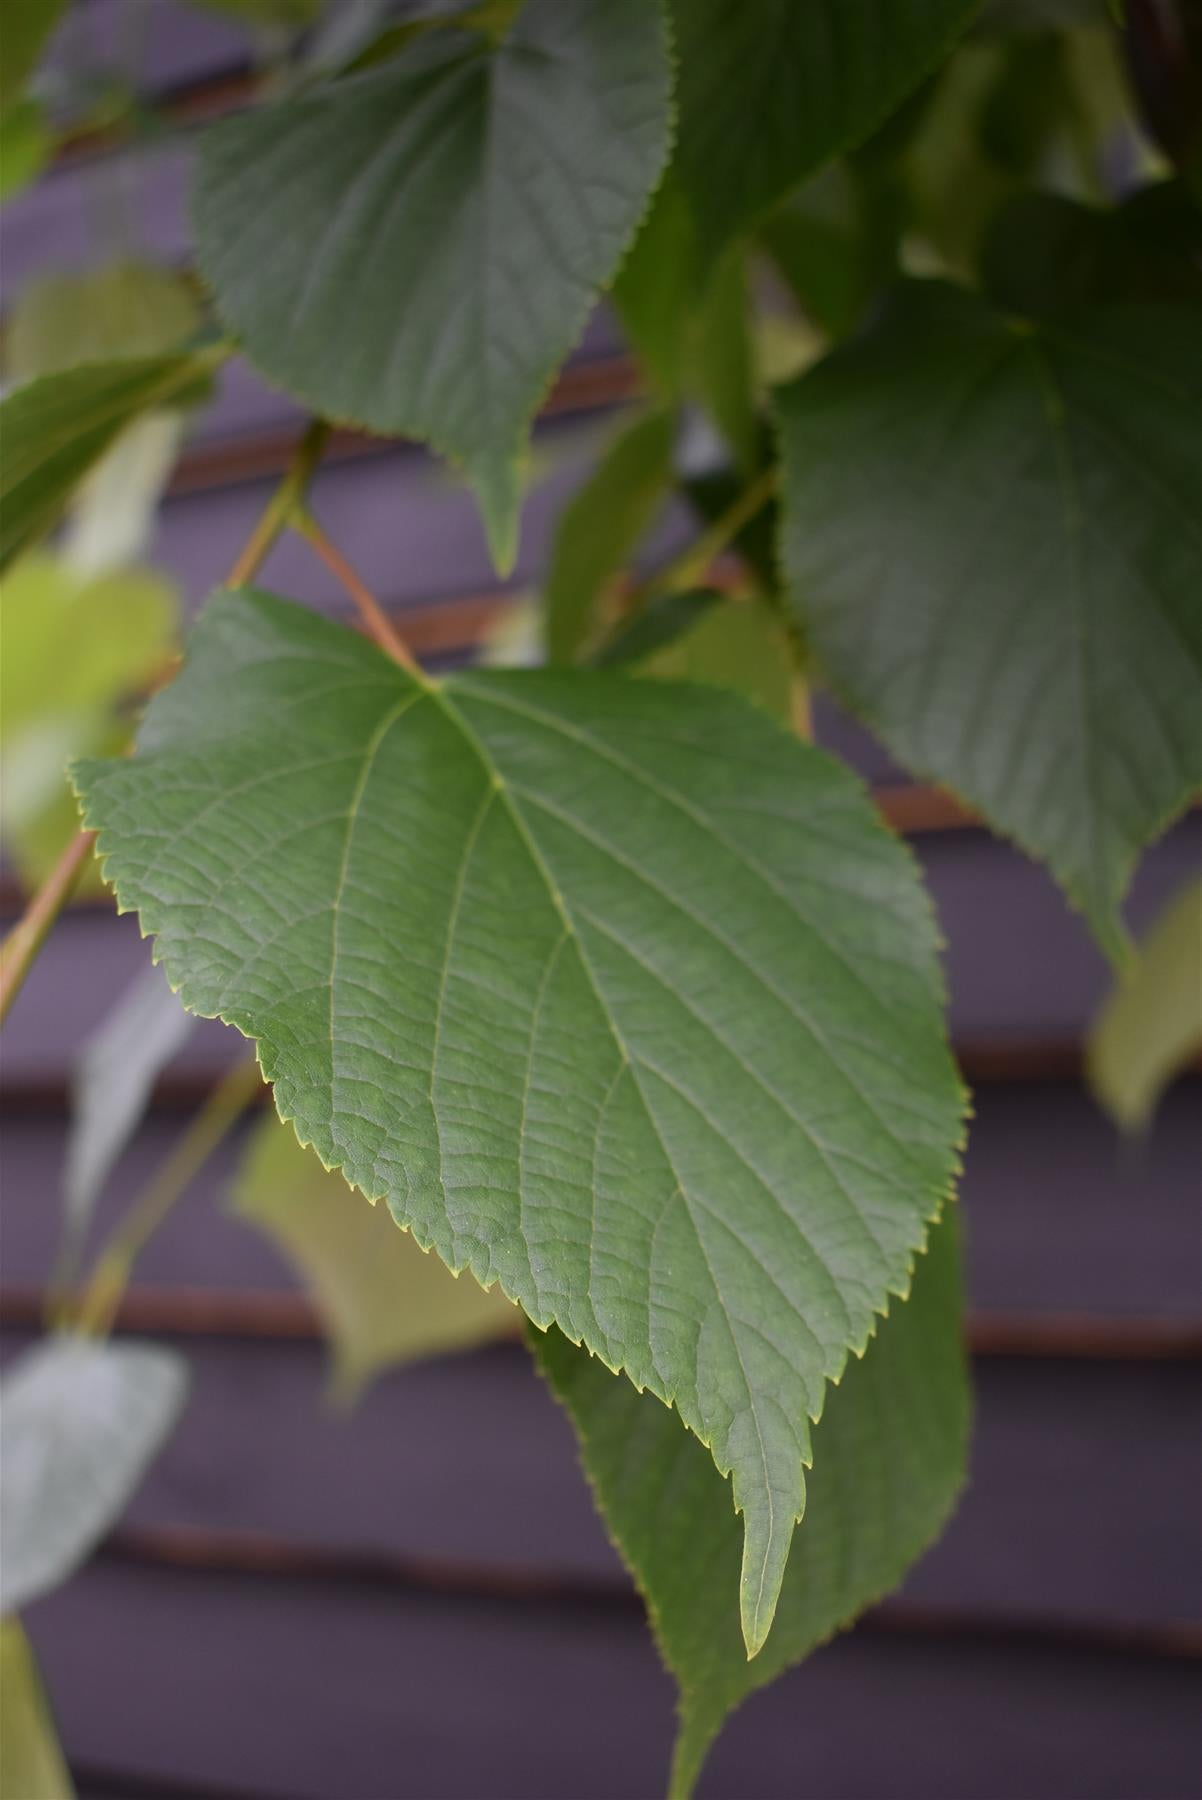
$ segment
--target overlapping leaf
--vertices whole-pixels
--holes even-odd
[[[467,1274],[457,1280],[435,1256],[423,1253],[408,1234],[396,1231],[383,1208],[365,1207],[338,1173],[325,1170],[314,1152],[300,1148],[292,1131],[270,1113],[257,1125],[234,1186],[232,1200],[238,1215],[270,1237],[298,1270],[322,1315],[334,1358],[334,1389],[340,1400],[349,1401],[377,1374],[395,1364],[466,1348],[515,1331],[520,1317],[497,1289],[485,1290]]]
[[[454,29],[423,35],[381,66],[220,126],[204,141],[196,206],[198,251],[223,313],[263,370],[317,410],[389,433],[420,436],[464,462],[480,499],[497,562],[513,561],[520,490],[518,463],[531,413],[635,231],[666,158],[669,130],[669,76],[664,21],[654,0],[528,0],[500,44]]]
[[[677,171],[693,202],[705,252],[712,256],[730,237],[751,227],[776,202],[822,162],[867,135],[938,60],[973,13],[975,0],[720,0],[672,0],[679,55]]]
[[[82,480],[134,418],[158,407],[174,403],[204,380],[225,352],[217,350],[84,365],[32,381],[12,392],[0,405],[0,438],[5,450],[0,465],[0,569],[5,568],[18,553],[47,533]]]
[[[84,765],[78,780],[122,907],[136,907],[186,1005],[253,1036],[280,1111],[302,1138],[457,1270],[467,1268],[676,1406],[732,1479],[746,1525],[742,1622],[752,1650],[764,1641],[801,1504],[810,1419],[908,1270],[953,1175],[961,1097],[942,1032],[933,922],[906,851],[882,829],[855,778],[732,695],[603,675],[464,673],[436,686],[417,681],[353,634],[265,594],[231,593],[210,600],[182,676],[151,704],[135,761]]]
[[[1050,867],[1112,954],[1123,945],[1118,909],[1136,852],[1181,808],[1202,773],[1202,310],[1164,305],[1100,308],[1048,325],[1019,327],[968,294],[934,283],[912,284],[876,334],[838,353],[781,395],[784,559],[795,606],[813,649],[838,688],[906,764],[953,787]]]
[[[738,1527],[710,1460],[669,1411],[649,1403],[554,1330],[535,1340],[536,1356],[577,1428],[583,1462],[608,1525],[644,1593],[659,1646],[680,1687],[680,1717],[670,1788],[671,1800],[684,1800],[724,1719],[749,1693],[766,1684],[894,1587],[943,1525],[964,1479],[969,1404],[962,1343],[956,1219],[951,1212],[936,1225],[905,1304],[894,1303],[861,1360],[850,1364],[815,1430],[805,1517],[798,1528],[772,1636],[761,1657],[747,1661],[733,1595],[739,1559]]]

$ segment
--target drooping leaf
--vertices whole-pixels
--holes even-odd
[[[868,135],[942,56],[974,11],[975,0],[822,0],[742,0],[673,0],[679,63],[678,88],[679,124],[675,169],[695,208],[704,256],[710,259],[732,236],[749,230],[780,199],[820,164]]]
[[[47,1698],[28,1639],[17,1618],[0,1619],[0,1700],[4,1724],[0,1736],[0,1794],[7,1800],[73,1800],[74,1789],[60,1746]]]
[[[12,1613],[62,1583],[77,1568],[121,1514],[182,1407],[187,1373],[181,1358],[160,1346],[123,1344],[60,1336],[44,1340],[7,1367],[0,1385],[0,1610]]]
[[[72,1114],[67,1139],[64,1185],[64,1253],[69,1256],[82,1240],[107,1177],[143,1117],[155,1080],[186,1042],[194,1024],[158,968],[149,968],[139,975],[83,1045],[72,1074]]]
[[[876,333],[830,358],[779,397],[784,461],[782,546],[796,613],[833,684],[911,769],[949,785],[1049,866],[1112,955],[1124,944],[1118,910],[1136,852],[1179,810],[1202,775],[1202,431],[1202,311],[1167,306],[1096,309],[1063,323],[1020,328],[968,295],[937,284],[912,284]]]
[[[546,635],[548,658],[554,662],[572,662],[602,621],[606,590],[623,569],[665,498],[671,480],[674,425],[669,413],[656,411],[638,416],[615,436],[591,475],[561,513],[552,548],[546,586]]]
[[[151,704],[134,761],[85,765],[76,774],[122,907],[137,909],[186,1005],[253,1036],[280,1112],[319,1153],[457,1270],[467,1268],[675,1405],[731,1477],[746,1531],[741,1613],[751,1649],[764,1641],[802,1497],[810,1417],[907,1272],[953,1175],[962,1098],[942,1033],[933,925],[906,851],[879,826],[858,781],[731,695],[606,675],[484,672],[418,682],[356,636],[285,602],[251,592],[213,596],[181,676]]]
[[[481,503],[495,560],[506,568],[514,557],[520,489],[518,467],[529,421],[549,380],[630,241],[664,164],[669,134],[669,76],[664,21],[654,0],[528,0],[500,44],[454,29],[424,35],[380,66],[222,125],[204,139],[196,201],[198,250],[223,313],[265,372],[322,413],[425,439],[463,462]]]
[[[686,1800],[725,1717],[749,1694],[773,1680],[893,1588],[945,1524],[964,1480],[970,1400],[963,1352],[956,1221],[950,1211],[932,1231],[928,1253],[917,1261],[910,1298],[893,1304],[861,1360],[850,1363],[815,1429],[805,1515],[797,1530],[772,1636],[759,1658],[747,1660],[732,1593],[739,1561],[738,1526],[710,1460],[669,1411],[634,1393],[555,1329],[532,1339],[540,1365],[572,1418],[598,1506],[645,1597],[658,1645],[680,1688],[679,1726],[669,1790],[670,1800]]]
[[[1148,1126],[1165,1085],[1202,1050],[1202,881],[1194,881],[1170,904],[1141,943],[1135,961],[1123,973],[1091,1029],[1086,1069],[1095,1095],[1124,1131],[1138,1131]]]
[[[115,753],[129,734],[117,708],[162,668],[177,631],[178,601],[169,581],[159,575],[135,569],[88,582],[50,556],[35,554],[23,560],[0,579],[0,819],[7,848],[28,884],[40,882],[77,826],[77,808],[65,778],[66,764],[81,754]]]
[[[0,405],[0,439],[5,447],[0,467],[0,569],[50,530],[80,483],[129,423],[141,414],[178,401],[208,375],[224,353],[223,347],[193,353],[86,365],[32,381],[8,395]]]
[[[383,1209],[365,1206],[337,1171],[326,1171],[314,1151],[300,1148],[293,1131],[269,1114],[255,1130],[231,1195],[236,1212],[275,1241],[304,1280],[324,1321],[334,1359],[334,1388],[340,1399],[351,1400],[371,1378],[394,1364],[464,1349],[514,1332],[519,1316],[497,1287],[486,1291],[468,1274],[456,1279],[435,1255],[424,1253],[407,1233],[397,1231]]]
[[[66,0],[5,0],[3,42],[0,48],[0,113],[4,113],[20,100],[25,85],[34,71],[66,7]]]

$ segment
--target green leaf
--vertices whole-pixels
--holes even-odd
[[[73,1800],[74,1789],[58,1740],[47,1699],[29,1642],[17,1618],[0,1619],[0,1693],[3,1697],[3,1731],[0,1735],[0,1794],[7,1800]]]
[[[81,754],[115,753],[129,733],[118,708],[160,671],[175,640],[179,604],[170,582],[155,573],[133,570],[88,581],[49,556],[31,555],[0,578],[0,629],[4,652],[0,660],[0,808],[6,845],[29,884],[41,880],[77,826],[77,809],[64,777],[67,764]]]
[[[749,230],[786,194],[822,163],[868,135],[939,60],[974,11],[975,0],[792,0],[673,0],[679,58],[676,171],[694,206],[707,262],[733,236]]]
[[[597,1503],[643,1593],[659,1647],[681,1690],[669,1800],[685,1800],[724,1718],[750,1693],[765,1685],[891,1590],[943,1527],[964,1481],[970,1400],[962,1345],[957,1233],[951,1211],[932,1232],[928,1254],[918,1260],[910,1299],[893,1305],[860,1360],[851,1362],[815,1430],[805,1516],[797,1531],[772,1637],[760,1658],[747,1661],[732,1592],[739,1560],[738,1528],[711,1463],[670,1412],[643,1399],[554,1330],[535,1340],[536,1357],[573,1420]]]
[[[164,1348],[59,1336],[47,1339],[7,1366],[0,1387],[0,1611],[13,1612],[61,1584],[81,1563],[119,1517],[180,1411],[187,1384],[183,1360]]]
[[[659,411],[640,415],[620,429],[589,478],[566,505],[557,524],[546,583],[546,632],[548,657],[554,662],[572,662],[601,622],[611,587],[662,505],[672,480],[673,419]]]
[[[791,672],[789,652],[781,622],[761,600],[726,600],[718,606],[704,609],[689,630],[642,662],[639,672],[659,678],[712,684],[739,692],[785,722],[789,719],[791,704]]]
[[[14,197],[36,179],[50,159],[53,145],[41,107],[33,99],[21,100],[0,114],[0,201],[6,201]]]
[[[19,102],[26,83],[34,72],[66,6],[66,0],[5,0],[3,42],[0,51],[0,114]]]
[[[519,1317],[498,1289],[484,1290],[469,1274],[456,1279],[436,1257],[423,1252],[408,1233],[396,1231],[384,1210],[365,1206],[337,1171],[326,1171],[316,1154],[298,1144],[295,1134],[270,1114],[256,1128],[233,1189],[233,1209],[277,1244],[305,1282],[323,1319],[334,1357],[334,1391],[346,1403],[373,1377],[394,1364],[468,1348],[514,1332]]]
[[[85,476],[133,419],[148,411],[176,402],[212,369],[225,353],[222,347],[203,352],[85,365],[29,382],[0,402],[0,438],[5,446],[0,473],[0,569],[6,568],[16,555],[48,532]]]
[[[520,490],[518,466],[531,414],[632,237],[663,167],[669,135],[669,73],[663,17],[653,0],[529,0],[499,45],[453,29],[423,36],[379,67],[221,125],[204,139],[195,207],[199,255],[224,315],[263,371],[320,412],[389,433],[421,437],[463,462],[480,501],[496,562],[507,569],[515,553]],[[353,298],[354,331],[346,331],[348,296]]]
[[[744,1514],[743,1621],[751,1649],[764,1642],[802,1496],[810,1418],[908,1271],[954,1174],[962,1098],[943,1033],[933,923],[907,851],[877,823],[869,798],[850,773],[729,694],[596,674],[465,672],[436,685],[415,679],[358,637],[282,600],[249,591],[212,597],[181,676],[151,702],[134,761],[83,765],[76,775],[122,908],[136,908],[186,1006],[253,1036],[280,1112],[321,1155],[453,1267],[500,1286],[541,1326],[552,1322],[667,1400],[710,1447]]]
[[[179,348],[200,329],[202,313],[191,287],[181,276],[169,270],[135,262],[119,262],[98,270],[47,276],[24,287],[8,319],[5,341],[5,369],[11,380],[22,382],[89,363],[104,363],[120,358],[148,358]]]
[[[1099,1101],[1125,1131],[1146,1129],[1166,1084],[1202,1050],[1202,880],[1192,882],[1160,915],[1129,968],[1124,971],[1092,1027],[1088,1043],[1087,1070],[1090,1084]]]
[[[1124,943],[1118,910],[1136,853],[1175,815],[1202,774],[1202,431],[1202,314],[1187,307],[1125,307],[1085,311],[1066,324],[1019,327],[970,296],[939,284],[912,284],[874,335],[838,353],[779,396],[783,459],[782,548],[796,614],[833,685],[907,766],[954,789],[1050,868],[1112,956]]]
[[[597,669],[617,669],[639,664],[676,643],[682,636],[692,631],[711,610],[724,602],[724,595],[716,590],[672,591],[651,599],[642,611],[621,622],[588,658],[585,666]]]
[[[184,1044],[194,1025],[158,968],[148,968],[134,980],[83,1046],[72,1073],[72,1116],[67,1136],[64,1184],[64,1256],[72,1257],[87,1230],[96,1202],[111,1171],[143,1117],[155,1080]]]

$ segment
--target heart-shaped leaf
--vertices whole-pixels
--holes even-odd
[[[664,164],[669,139],[669,71],[664,19],[656,0],[528,0],[499,44],[457,29],[424,34],[382,66],[220,125],[204,141],[195,208],[199,255],[224,315],[261,369],[319,412],[388,433],[421,437],[463,462],[479,496],[495,558],[502,567],[513,562],[520,491],[518,463],[530,416],[634,234]]]
[[[135,760],[82,765],[77,778],[122,908],[136,908],[186,1006],[252,1036],[280,1111],[300,1136],[456,1270],[466,1268],[676,1406],[732,1481],[746,1529],[741,1608],[749,1648],[764,1642],[803,1497],[811,1418],[909,1269],[954,1174],[962,1098],[943,1035],[933,919],[906,850],[879,825],[865,791],[849,773],[728,693],[594,674],[466,673],[436,684],[412,677],[354,634],[266,594],[220,593],[208,603],[182,676],[151,703]]]
[[[1014,323],[972,296],[939,283],[910,284],[876,332],[834,355],[779,396],[783,457],[782,546],[794,605],[810,645],[839,691],[908,766],[953,788],[1047,864],[1114,956],[1124,948],[1118,910],[1137,851],[1181,809],[1202,773],[1202,310],[1174,305],[1104,308],[1035,327]]]

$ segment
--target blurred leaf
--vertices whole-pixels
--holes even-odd
[[[1137,191],[1115,209],[1098,209],[1057,194],[1024,192],[1015,196],[994,215],[982,254],[982,280],[1000,306],[1029,317],[1068,318],[1086,304],[1122,301],[1202,301],[1202,218],[1179,182],[1164,182]]]
[[[46,1339],[7,1365],[0,1383],[0,1612],[14,1612],[66,1581],[119,1518],[182,1408],[187,1379],[184,1361],[166,1348],[58,1336]]]
[[[151,964],[127,988],[83,1046],[72,1074],[72,1112],[67,1137],[64,1188],[64,1253],[69,1259],[84,1237],[97,1200],[112,1169],[142,1119],[155,1079],[181,1048],[196,1024],[172,991],[161,968]]]
[[[1202,310],[1185,306],[1092,308],[1066,323],[1018,329],[975,296],[940,283],[909,283],[876,331],[842,348],[778,397],[783,449],[782,547],[796,618],[836,691],[916,774],[945,783],[1048,866],[1112,957],[1126,947],[1118,909],[1137,852],[1166,826],[1202,776],[1202,430]]]
[[[537,1358],[577,1428],[583,1461],[603,1517],[645,1597],[659,1649],[680,1686],[679,1726],[669,1790],[670,1800],[686,1800],[712,1741],[729,1712],[891,1590],[945,1524],[964,1481],[969,1411],[968,1383],[961,1340],[961,1303],[955,1211],[951,1207],[932,1229],[928,1251],[917,1258],[909,1299],[894,1302],[859,1360],[851,1360],[839,1384],[830,1388],[815,1433],[805,1515],[796,1530],[772,1636],[758,1658],[748,1661],[733,1597],[739,1562],[739,1530],[728,1497],[701,1445],[683,1429],[678,1414],[635,1391],[553,1328],[544,1336],[530,1334]]]
[[[85,477],[134,419],[161,406],[177,403],[201,382],[226,352],[222,346],[192,354],[88,364],[30,381],[0,401],[0,439],[5,447],[0,469],[0,570],[51,529]]]
[[[557,524],[546,582],[546,634],[549,659],[560,664],[572,661],[602,620],[607,589],[623,568],[665,500],[671,483],[674,422],[668,413],[655,410],[623,423],[588,479],[565,506]]]
[[[496,565],[508,570],[516,552],[521,460],[530,421],[550,378],[627,249],[664,165],[670,132],[670,71],[662,9],[650,0],[528,0],[499,44],[456,29],[425,34],[378,66],[224,122],[203,137],[195,205],[199,257],[224,315],[263,372],[319,412],[388,433],[420,436],[462,463],[479,499]],[[355,328],[349,343],[345,329],[348,292],[355,295]]]
[[[709,610],[722,603],[724,596],[715,590],[672,591],[651,600],[645,608],[632,618],[622,621],[587,659],[587,666],[598,669],[617,668],[639,663],[670,645],[684,634],[692,630]]]
[[[703,609],[691,627],[669,644],[641,662],[638,673],[658,678],[699,682],[737,691],[786,722],[790,718],[792,681],[789,649],[781,622],[763,601],[725,599],[720,605]]]
[[[842,336],[859,320],[882,274],[867,227],[863,194],[846,162],[832,165],[771,212],[758,234],[806,316],[830,337]]]
[[[696,211],[702,262],[706,267],[731,238],[757,225],[769,209],[823,162],[869,134],[944,55],[973,12],[975,0],[894,0],[885,8],[876,0],[771,0],[673,0],[678,56],[678,138],[674,168]]]
[[[0,798],[4,832],[27,878],[39,879],[42,856],[55,857],[76,825],[76,809],[65,778],[66,765],[77,755],[118,748],[128,734],[117,708],[160,672],[176,637],[179,602],[167,578],[137,569],[87,582],[49,555],[30,555],[0,579],[0,621],[4,652],[0,662]]]
[[[119,358],[150,357],[181,348],[199,329],[203,315],[191,287],[176,273],[149,265],[124,261],[98,270],[49,276],[23,286],[8,318],[5,342],[5,366],[10,381],[23,382],[90,363],[103,363]]]
[[[1124,1131],[1139,1131],[1148,1125],[1165,1086],[1202,1048],[1202,879],[1192,882],[1160,915],[1129,967],[1123,972],[1092,1028],[1088,1045],[1087,1067],[1090,1084],[1097,1098]]]
[[[397,1230],[384,1207],[370,1204],[336,1171],[326,1171],[315,1151],[300,1147],[293,1130],[268,1113],[255,1128],[231,1195],[236,1214],[268,1236],[297,1270],[323,1320],[333,1356],[335,1393],[348,1402],[375,1376],[393,1365],[460,1350],[515,1333],[521,1316],[497,1287],[485,1291],[469,1272],[457,1277],[435,1255],[422,1251],[411,1235]]]
[[[0,114],[0,201],[8,201],[30,184],[40,173],[50,159],[53,145],[41,107],[33,99],[23,99]]]
[[[0,1697],[2,1701],[3,1729],[0,1733],[0,1800],[73,1800],[74,1790],[32,1650],[21,1624],[16,1618],[0,1619]]]
[[[687,347],[687,374],[696,393],[711,416],[741,472],[747,476],[755,471],[759,440],[758,401],[755,360],[749,318],[749,297],[746,261],[742,247],[736,244],[721,258],[705,290]]]
[[[0,113],[4,113],[20,99],[26,83],[34,71],[66,7],[66,0],[4,0],[3,32],[0,41]]]

